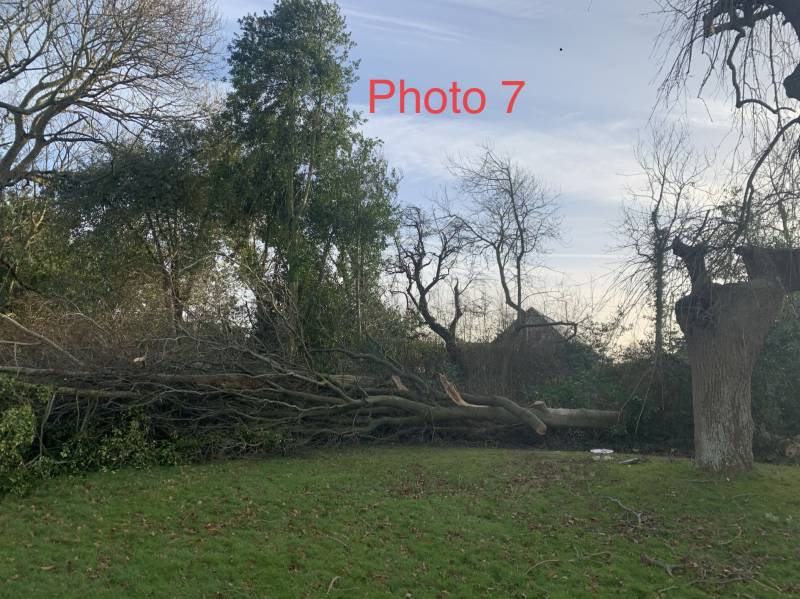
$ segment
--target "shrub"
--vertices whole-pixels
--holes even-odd
[[[800,318],[793,314],[787,314],[776,326],[767,338],[765,345],[754,372],[752,394],[754,419],[757,427],[763,427],[773,434],[784,437],[792,437],[800,433],[800,365]]]
[[[112,400],[72,397],[55,394],[53,389],[0,376],[0,493],[25,493],[36,480],[63,474],[69,474],[195,462],[211,458],[238,457],[249,455],[286,454],[296,443],[288,432],[235,419],[216,419],[198,420],[181,414],[181,407],[171,402],[147,402],[129,405]]]
[[[183,452],[190,456],[189,445],[180,443],[176,437],[156,439],[150,429],[147,416],[140,412],[132,411],[116,418],[113,422],[105,422],[101,419],[78,419],[56,420],[50,417],[50,400],[54,391],[48,387],[23,383],[9,377],[0,377],[0,492],[25,493],[36,480],[64,473],[77,473],[95,470],[107,470],[125,467],[143,468],[157,464],[173,464],[183,461]]]
[[[32,407],[26,404],[7,408],[0,413],[0,492],[7,491],[18,493],[23,493],[30,487],[31,478],[26,463],[36,437],[36,419]]]

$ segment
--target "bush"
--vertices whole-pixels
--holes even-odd
[[[27,385],[9,377],[0,376],[0,493],[6,492],[23,493],[29,489],[35,476],[35,444],[38,432],[37,410],[45,406],[52,392],[48,387]]]
[[[578,371],[569,377],[544,386],[534,394],[533,399],[545,401],[548,405],[558,407],[621,410],[625,413],[625,420],[614,434],[615,444],[654,450],[689,450],[692,444],[691,382],[688,362],[682,352],[662,356],[659,368],[655,366],[652,354],[647,347],[630,348],[618,361],[606,360],[596,363],[593,367]]]
[[[7,491],[18,493],[23,493],[29,489],[31,476],[26,466],[26,461],[36,438],[36,419],[32,407],[27,404],[6,408],[0,414],[0,492]]]
[[[54,393],[52,388],[26,383],[0,375],[0,493],[25,493],[35,481],[57,475],[153,466],[195,462],[212,458],[239,457],[250,455],[285,454],[298,443],[288,432],[232,418],[195,419],[183,414],[181,403],[156,401],[131,404],[110,399],[77,398]]]
[[[188,447],[175,439],[155,439],[144,415],[133,411],[111,423],[96,421],[55,421],[49,418],[50,400],[53,395],[52,388],[24,383],[11,378],[0,376],[0,494],[7,492],[22,494],[28,491],[35,480],[65,473],[76,473],[94,470],[106,470],[124,467],[144,468],[155,464],[174,464],[184,460],[182,452]]]
[[[533,399],[546,401],[547,405],[572,408],[624,409],[626,418],[621,436],[614,436],[614,444],[660,451],[675,449],[690,452],[693,446],[692,396],[690,367],[685,347],[678,345],[661,358],[660,368],[655,368],[651,348],[643,345],[627,349],[616,361],[606,360],[566,378],[541,387],[533,394]],[[800,433],[800,351],[800,320],[793,311],[788,310],[767,337],[764,349],[755,367],[752,386],[752,408],[756,430],[764,429],[776,437],[791,438]],[[756,444],[755,450],[759,459],[770,457],[771,447]]]
[[[800,433],[800,375],[800,318],[791,313],[784,316],[767,338],[764,349],[755,369],[752,388],[753,412],[756,426],[766,428],[770,433],[784,437],[792,437]]]

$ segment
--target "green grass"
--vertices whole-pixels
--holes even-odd
[[[316,453],[303,457],[99,474],[48,481],[28,496],[0,498],[0,596],[5,597],[464,597],[800,597],[800,476],[797,468],[760,465],[754,473],[732,480],[698,474],[689,462],[652,458],[646,463],[630,466],[594,461],[588,455],[488,449],[374,448]]]

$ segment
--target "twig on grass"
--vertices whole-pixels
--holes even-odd
[[[609,496],[603,497],[617,504],[621,508],[625,511],[632,514],[636,517],[637,521],[637,525],[641,526],[642,520],[643,512],[638,512],[626,506],[617,498]]]
[[[738,531],[736,535],[732,538],[726,541],[718,541],[717,545],[723,546],[731,544],[742,536],[743,531],[741,527],[738,527]]]
[[[329,586],[328,586],[326,594],[330,594],[337,580],[338,580],[342,577],[339,576],[335,576],[330,582]]]
[[[671,577],[672,577],[675,570],[684,569],[685,567],[680,564],[669,564],[660,560],[651,557],[643,553],[640,556],[640,560],[643,564],[651,566],[657,566],[665,570],[666,573]]]
[[[594,553],[572,559],[549,559],[538,562],[525,571],[524,576],[527,576],[530,572],[539,567],[551,563],[575,563],[580,561],[584,561],[603,556],[610,556],[613,554],[609,551],[603,551]]]

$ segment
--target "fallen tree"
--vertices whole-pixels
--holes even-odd
[[[124,346],[67,344],[27,327],[17,326],[15,321],[5,334],[11,347],[0,348],[0,490],[25,491],[36,479],[60,473],[152,464],[194,462],[208,459],[265,455],[305,447],[362,441],[415,440],[432,438],[531,441],[557,427],[611,429],[623,420],[618,411],[551,408],[541,402],[518,402],[502,395],[465,393],[443,374],[432,380],[405,368],[380,349],[368,354],[344,349],[310,349],[301,344],[292,362],[280,354],[266,352],[245,335],[213,339],[187,334],[165,351],[162,340],[143,341]],[[38,339],[36,346],[22,345],[27,337]]]
[[[506,397],[461,393],[443,374],[440,378],[441,389],[413,375],[404,377],[395,375],[385,383],[354,375],[329,375],[280,367],[268,372],[252,373],[155,373],[131,371],[93,371],[22,367],[3,365],[0,372],[26,384],[46,388],[50,399],[36,408],[41,431],[72,421],[85,428],[87,419],[111,421],[132,413],[144,415],[156,436],[195,435],[204,428],[213,429],[221,446],[205,448],[204,452],[225,455],[235,448],[223,446],[226,435],[233,444],[244,435],[254,438],[266,432],[277,433],[303,443],[315,440],[372,437],[380,434],[471,423],[477,427],[484,423],[525,427],[536,435],[544,435],[549,427],[610,428],[621,422],[617,411],[550,408],[540,401],[526,407]]]

